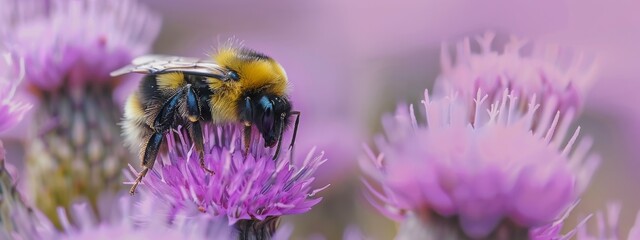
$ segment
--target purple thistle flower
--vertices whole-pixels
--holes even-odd
[[[77,227],[72,226],[63,211],[59,212],[61,218],[66,232],[54,234],[56,239],[103,239],[105,240],[116,239],[210,239],[214,237],[221,239],[232,239],[231,230],[222,219],[216,219],[209,216],[198,216],[194,217],[188,216],[183,213],[178,213],[174,220],[170,223],[166,222],[157,211],[162,211],[161,203],[155,203],[148,201],[144,201],[136,207],[129,202],[130,196],[123,196],[121,201],[120,206],[113,206],[112,212],[115,211],[115,207],[120,207],[120,213],[108,220],[95,224],[90,224],[95,218],[91,217],[90,210],[86,205],[76,205],[73,214],[83,226]],[[143,215],[132,213],[137,208],[152,210]],[[147,206],[140,206],[143,204]]]
[[[557,219],[553,222],[549,224],[540,227],[534,228],[529,231],[529,239],[534,240],[566,240],[570,239],[575,236],[579,229],[583,227],[586,222],[592,217],[590,216],[584,218],[578,223],[577,227],[571,230],[565,234],[560,234],[564,224],[564,222],[578,202],[577,202],[566,210],[563,216]]]
[[[170,206],[155,199],[145,198],[140,202],[134,203],[128,195],[118,197],[106,197],[101,200],[101,205],[99,211],[100,219],[96,218],[86,202],[74,204],[70,211],[66,211],[63,207],[58,209],[58,216],[63,226],[62,232],[55,228],[52,222],[42,215],[36,213],[37,217],[21,224],[36,230],[26,233],[12,232],[13,239],[102,239],[106,240],[113,239],[210,239],[214,236],[218,239],[232,239],[232,233],[225,220],[202,215],[193,217],[187,210],[173,213],[175,219],[169,223],[164,216],[169,214]],[[77,224],[71,224],[71,217]]]
[[[14,96],[17,87],[24,75],[24,63],[21,61],[17,62],[19,66],[13,66],[17,64],[8,54],[4,54],[0,60],[0,116],[0,133],[14,126],[21,121],[27,111],[31,109],[32,105],[15,100]],[[12,75],[10,69],[15,67],[19,68],[19,74],[15,75]]]
[[[364,240],[371,239],[368,237],[364,234],[362,232],[359,228],[353,225],[350,225],[344,230],[343,235],[343,240]]]
[[[202,169],[198,162],[198,157],[186,132],[181,129],[167,134],[168,155],[160,157],[154,169],[157,174],[149,174],[143,181],[143,189],[149,190],[156,196],[180,208],[193,203],[202,211],[215,216],[227,216],[230,225],[253,227],[251,221],[257,220],[269,224],[277,224],[279,216],[304,213],[320,202],[322,198],[311,198],[324,188],[312,190],[311,184],[314,180],[313,174],[324,161],[323,154],[315,155],[313,149],[307,156],[305,160],[290,166],[288,159],[289,154],[275,161],[271,159],[273,155],[272,150],[263,147],[262,138],[254,132],[253,141],[249,152],[245,158],[242,151],[241,136],[242,127],[235,125],[219,126],[204,124],[204,155],[207,168],[216,172],[212,176]],[[131,168],[133,173],[137,175],[136,171]]]
[[[381,154],[376,156],[370,149],[366,150],[373,164],[362,164],[363,170],[381,187],[379,191],[366,181],[365,182],[370,191],[367,196],[376,208],[389,217],[401,221],[412,214],[421,220],[428,219],[426,224],[438,224],[440,230],[447,225],[463,236],[476,238],[489,236],[496,233],[498,228],[513,228],[517,236],[528,236],[528,230],[550,224],[555,220],[573,203],[584,190],[599,162],[595,155],[586,156],[592,141],[581,141],[573,152],[571,151],[579,133],[579,127],[565,146],[561,147],[570,121],[564,121],[558,126],[559,113],[551,120],[537,122],[537,127],[532,131],[533,117],[539,106],[535,104],[535,95],[530,101],[524,113],[517,111],[518,101],[514,93],[508,94],[504,91],[501,98],[489,105],[479,91],[473,105],[454,96],[432,101],[425,90],[424,110],[427,126],[418,123],[413,107],[400,107],[394,116],[383,118],[386,138],[381,136],[375,140]],[[549,114],[553,109],[543,108],[541,114]]]
[[[618,240],[625,239],[620,234],[619,224],[618,222],[621,209],[621,205],[618,203],[609,203],[607,206],[607,210],[605,213],[601,212],[597,212],[595,215],[597,231],[592,231],[597,233],[595,235],[589,234],[586,225],[579,226],[577,229],[577,240]],[[640,211],[636,215],[635,223],[630,230],[626,239],[631,240],[640,239]]]
[[[67,84],[74,85],[82,85],[88,81],[97,82],[114,82],[109,73],[120,66],[128,64],[132,58],[148,51],[160,28],[160,19],[135,1],[117,0],[49,1],[43,0],[29,0],[20,2],[4,1],[2,6],[14,10],[4,14],[15,14],[16,16],[4,17],[15,20],[9,23],[4,23],[10,34],[3,35],[3,42],[16,56],[24,58],[28,69],[24,80],[38,90],[54,90]]]
[[[489,101],[499,100],[504,89],[508,88],[520,96],[531,96],[536,95],[545,101],[542,105],[550,105],[564,113],[566,112],[580,110],[585,100],[585,96],[595,77],[596,67],[594,61],[587,58],[584,53],[563,49],[557,46],[537,44],[531,47],[530,54],[526,53],[528,49],[527,41],[513,37],[504,47],[503,53],[495,52],[491,46],[495,35],[492,31],[476,38],[482,52],[476,53],[471,51],[470,40],[466,38],[456,46],[456,63],[452,62],[448,47],[444,43],[441,52],[441,59],[442,73],[438,78],[436,84],[436,93],[445,95],[456,91],[462,98],[470,101],[474,98],[477,91],[481,89],[488,94]]]
[[[37,101],[26,137],[27,185],[30,191],[30,197],[40,209],[59,227],[56,209],[60,205],[68,208],[76,198],[87,198],[95,211],[97,199],[105,192],[117,192],[121,185],[122,170],[131,156],[121,143],[120,130],[117,124],[121,117],[120,109],[112,97],[122,79],[109,77],[109,72],[130,62],[133,56],[142,54],[149,49],[160,28],[160,21],[157,15],[136,1],[124,0],[87,0],[65,1],[31,0],[20,1],[0,0],[3,8],[0,25],[1,45],[10,50],[14,59],[24,59],[24,86]]]
[[[18,234],[24,235],[31,234],[35,231],[35,227],[29,224],[35,217],[32,208],[26,204],[22,196],[19,192],[16,186],[15,175],[15,168],[6,162],[5,155],[5,150],[1,140],[0,143],[0,239],[11,239],[11,235]]]

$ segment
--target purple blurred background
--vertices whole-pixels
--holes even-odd
[[[303,239],[318,233],[329,239],[339,238],[344,228],[353,224],[375,239],[390,239],[394,234],[394,224],[377,213],[362,198],[357,161],[362,151],[361,144],[379,132],[379,119],[383,113],[392,111],[398,101],[416,102],[426,88],[430,88],[439,73],[440,43],[452,43],[492,30],[498,34],[498,42],[504,42],[511,34],[538,42],[556,43],[583,50],[598,56],[600,67],[599,76],[588,95],[584,110],[577,122],[582,128],[582,135],[595,138],[594,151],[602,155],[603,163],[567,226],[575,226],[575,218],[604,208],[607,201],[621,201],[623,205],[621,217],[622,233],[630,228],[639,205],[640,196],[634,187],[640,178],[636,172],[640,167],[640,149],[636,145],[640,140],[640,108],[637,91],[640,87],[640,46],[640,26],[639,1],[620,1],[513,1],[503,0],[481,1],[363,1],[218,1],[209,3],[195,1],[142,0],[163,17],[163,28],[154,47],[154,53],[203,57],[231,36],[243,41],[246,46],[263,52],[278,60],[285,68],[292,84],[292,95],[295,107],[303,112],[296,155],[305,155],[314,144],[330,159],[319,173],[319,185],[333,184],[320,195],[326,199],[308,214],[285,218],[285,222],[296,224],[295,236]],[[4,144],[9,148],[18,148],[19,144],[8,140]]]

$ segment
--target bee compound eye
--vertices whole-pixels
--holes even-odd
[[[230,70],[227,74],[228,78],[234,81],[238,81],[240,78],[240,77],[236,71],[232,70]]]

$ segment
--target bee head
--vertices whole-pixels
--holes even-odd
[[[238,90],[244,92],[261,92],[272,95],[281,96],[286,94],[288,81],[286,73],[283,67],[271,57],[247,48],[221,48],[214,57],[215,62],[221,66],[221,71],[226,72],[225,84],[236,86]],[[213,86],[212,89],[217,89],[217,86]],[[213,84],[221,84],[218,81]]]
[[[264,95],[253,97],[248,96],[244,98],[244,106],[241,107],[241,117],[243,121],[248,121],[256,126],[265,141],[265,147],[273,147],[278,141],[282,132],[288,127],[290,122],[289,118],[292,107],[290,102],[285,98],[272,95]]]

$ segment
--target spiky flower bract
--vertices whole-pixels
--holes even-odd
[[[640,239],[640,212],[636,213],[635,222],[628,233],[625,234],[620,232],[619,219],[622,207],[620,203],[613,202],[608,204],[605,212],[600,211],[595,214],[596,228],[594,229],[588,229],[588,225],[583,225],[578,227],[576,240],[617,240],[626,239],[631,240]],[[627,238],[622,237],[627,235]]]
[[[169,205],[152,198],[145,198],[137,202],[128,196],[120,195],[101,197],[98,212],[99,216],[83,201],[73,204],[72,208],[68,210],[59,207],[57,216],[62,224],[63,230],[57,229],[47,218],[40,214],[28,221],[18,222],[23,227],[29,227],[33,231],[25,232],[9,232],[12,239],[65,239],[69,240],[80,239],[102,239],[106,240],[117,239],[210,239],[232,239],[232,229],[226,224],[226,220],[209,216],[193,216],[188,212],[196,209],[185,209],[178,211],[173,211]],[[170,212],[175,218],[171,221],[167,221],[166,217]],[[71,225],[72,218],[75,223]]]
[[[324,161],[323,154],[315,154],[313,149],[303,161],[293,161],[290,167],[289,154],[284,152],[278,160],[272,160],[273,149],[265,148],[261,138],[254,129],[250,151],[245,155],[241,150],[243,146],[241,139],[243,127],[235,124],[221,126],[204,124],[204,154],[206,167],[214,172],[214,176],[208,173],[199,165],[197,153],[194,149],[187,132],[180,128],[166,134],[168,154],[159,158],[154,167],[157,174],[148,174],[139,189],[151,191],[154,195],[180,208],[194,204],[204,213],[216,216],[227,216],[230,225],[234,225],[240,232],[251,231],[261,234],[273,234],[273,231],[266,231],[262,228],[275,230],[280,216],[305,213],[322,200],[313,196],[322,189],[312,189],[311,185],[314,180],[313,174]]]
[[[502,52],[496,51],[492,44],[496,34],[489,32],[476,38],[481,50],[477,52],[472,52],[470,40],[466,38],[456,45],[455,64],[449,53],[448,48],[444,43],[441,52],[441,58],[442,72],[436,81],[436,95],[446,95],[452,92],[458,93],[461,98],[471,101],[480,89],[488,95],[489,102],[500,99],[504,89],[508,88],[520,96],[531,96],[535,95],[544,100],[541,104],[547,108],[554,108],[564,113],[580,110],[585,101],[587,92],[595,78],[596,68],[595,60],[588,57],[585,53],[553,45],[535,44],[527,44],[527,41],[513,37],[505,44]],[[520,99],[522,105],[526,105],[527,99]]]
[[[10,1],[2,1],[3,14],[10,14],[2,24],[3,30],[2,45],[11,51],[13,57],[25,61],[24,82],[25,90],[33,95],[36,105],[26,141],[27,185],[37,206],[59,226],[56,210],[58,206],[68,207],[77,198],[86,198],[95,212],[98,197],[102,192],[115,191],[122,187],[122,171],[131,156],[122,144],[118,123],[121,117],[120,108],[113,98],[113,92],[122,79],[109,77],[109,72],[129,63],[132,58],[147,51],[159,30],[160,20],[155,14],[135,1],[123,0],[99,0],[53,1],[40,0]]]
[[[0,53],[0,68],[0,133],[16,125],[20,121],[22,120],[25,114],[32,106],[29,104],[17,101],[14,96],[19,83],[21,82],[24,76],[24,62],[20,60],[14,60],[9,53]],[[17,71],[13,71],[14,67],[18,69]]]
[[[69,88],[69,85],[83,87],[81,85],[114,84],[114,79],[109,76],[110,72],[129,63],[132,58],[147,52],[159,31],[160,19],[148,9],[135,1],[119,0],[91,0],[69,1],[28,0],[19,2],[5,1],[3,6],[14,11],[8,13],[15,21],[6,25],[12,32],[3,38],[3,43],[13,54],[24,58],[28,68],[25,79],[34,91],[50,91],[61,88]]]
[[[5,239],[9,239],[12,233],[16,232],[23,233],[29,232],[34,230],[30,227],[19,223],[31,221],[32,216],[32,211],[30,207],[26,205],[21,195],[17,190],[14,177],[9,170],[10,166],[6,163],[5,154],[5,150],[2,141],[0,141],[0,238]],[[22,61],[15,62],[9,54],[2,54],[0,61],[0,132],[7,130],[13,127],[22,119],[24,115],[32,106],[15,100],[14,96],[17,86],[22,79],[24,71],[24,65]],[[18,74],[14,76],[10,74],[14,67],[19,69]]]
[[[573,203],[584,190],[600,159],[593,155],[587,155],[591,141],[580,141],[575,151],[571,151],[579,133],[579,128],[565,146],[561,148],[570,120],[558,126],[559,113],[551,120],[538,123],[538,128],[531,130],[534,113],[539,110],[534,97],[530,100],[524,113],[515,110],[518,102],[516,94],[504,92],[500,99],[489,104],[479,91],[473,105],[459,99],[455,95],[432,101],[425,90],[424,108],[426,124],[419,123],[413,107],[400,106],[395,115],[383,119],[385,135],[376,139],[376,145],[381,154],[376,156],[370,149],[368,154],[372,164],[363,164],[363,169],[379,186],[375,187],[368,183],[370,201],[384,214],[399,221],[404,221],[410,216],[414,217],[423,231],[425,226],[429,235],[438,239],[439,234],[476,238],[505,236],[509,239],[526,237],[532,229],[553,223]],[[554,110],[542,109],[542,114]]]
[[[214,218],[210,216],[193,216],[182,211],[175,212],[173,221],[169,222],[164,217],[169,214],[169,206],[154,199],[145,200],[137,204],[132,204],[132,199],[128,196],[124,196],[120,199],[120,203],[113,201],[109,204],[112,209],[105,209],[110,216],[96,224],[96,217],[92,217],[90,209],[85,205],[75,205],[71,215],[83,224],[77,227],[70,224],[68,217],[63,211],[59,211],[65,230],[61,233],[56,233],[54,238],[73,240],[74,239],[102,239],[106,240],[115,239],[208,239],[214,237],[218,239],[232,239],[231,230],[223,219]]]
[[[13,234],[27,235],[31,234],[35,231],[35,227],[31,223],[36,218],[31,207],[26,204],[23,198],[16,188],[16,183],[14,177],[10,171],[5,158],[5,151],[2,143],[0,140],[0,239],[11,239]]]

